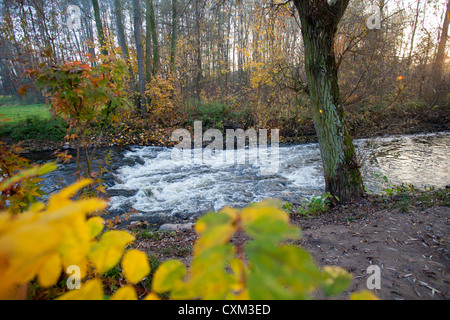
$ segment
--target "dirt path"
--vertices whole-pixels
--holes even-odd
[[[366,269],[371,265],[379,266],[381,273],[381,288],[373,291],[382,299],[389,300],[406,299],[410,300],[450,299],[450,238],[450,207],[435,207],[426,209],[415,207],[406,213],[391,209],[382,209],[368,202],[347,208],[342,213],[338,210],[315,218],[293,217],[292,222],[302,228],[302,239],[292,242],[309,251],[320,266],[335,265],[342,267],[353,274],[354,278],[350,288],[337,299],[347,299],[351,292],[367,289],[367,281],[370,275]],[[157,237],[139,241],[138,247],[154,255],[161,261],[174,258],[189,263],[193,244],[196,239],[194,231],[181,232],[162,234]]]
[[[347,223],[320,223],[319,220],[298,222],[303,231],[303,236],[299,244],[310,252],[319,265],[338,265],[355,275],[349,291],[367,289],[366,283],[370,275],[366,271],[370,265],[377,265],[381,272],[381,289],[375,292],[382,299],[450,299],[450,257],[449,253],[450,221],[450,207],[438,207],[428,209],[413,208],[410,213],[403,213],[390,210],[384,210],[373,212]]]

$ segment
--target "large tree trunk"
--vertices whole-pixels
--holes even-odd
[[[195,0],[194,10],[195,12],[195,45],[197,66],[196,66],[195,89],[195,96],[198,101],[202,100],[201,99],[202,73],[202,58],[201,35],[201,24],[203,5],[203,1],[201,5],[200,2],[201,0]]]
[[[95,59],[96,56],[94,44],[93,27],[91,21],[91,20],[86,13],[90,13],[91,12],[91,8],[92,2],[89,0],[81,0],[80,3],[82,7],[83,14],[82,21],[84,26],[83,31],[83,46],[87,46],[87,50],[92,58]]]
[[[98,0],[92,0],[94,11],[96,25],[98,38],[100,44],[101,50],[102,55],[108,55],[108,51],[107,51],[104,33],[101,17],[100,12]]]
[[[135,76],[131,62],[128,47],[126,41],[125,32],[123,24],[122,7],[120,0],[114,0],[114,6],[116,22],[117,33],[118,37],[118,41],[122,51],[122,56],[125,61],[127,65],[130,78],[129,83],[129,87],[132,92],[136,92],[137,88]],[[140,104],[135,101],[136,108],[139,108]]]
[[[432,84],[436,93],[433,103],[434,105],[444,94],[448,93],[441,89],[443,82],[443,65],[445,61],[446,53],[446,48],[448,36],[448,31],[450,20],[450,1],[447,1],[447,6],[445,15],[441,34],[439,42],[438,49],[434,63],[432,69]]]
[[[159,71],[160,58],[159,55],[159,46],[157,33],[156,26],[156,21],[153,0],[146,0],[146,10],[147,37],[151,35],[152,46],[153,52],[153,65],[152,69],[149,63],[147,66],[147,81],[151,80],[150,79],[150,69],[152,75],[156,75]],[[147,52],[148,57],[150,57],[150,49]],[[147,57],[147,63],[149,60]]]
[[[152,43],[151,24],[150,19],[151,21],[150,7],[149,0],[146,0],[146,24],[145,45],[145,66],[146,80],[148,84],[151,80],[152,76]]]
[[[144,61],[143,48],[141,38],[141,21],[139,0],[133,0],[134,24],[134,31],[136,46],[138,67],[139,95],[139,104],[142,117],[147,113],[146,103],[145,98],[145,83],[146,85],[145,76]]]
[[[336,0],[332,6],[325,0],[293,0],[298,11],[302,25],[302,33],[305,50],[305,63],[311,102],[313,109],[315,126],[319,142],[323,164],[326,187],[326,191],[339,198],[340,202],[347,202],[361,197],[364,192],[364,188],[354,147],[345,119],[343,102],[338,85],[338,76],[334,48],[334,39],[338,24],[350,0]]]
[[[120,0],[114,0],[114,9],[116,21],[117,34],[119,46],[120,46],[122,51],[122,55],[124,59],[129,60],[129,52],[128,47],[126,41],[125,33],[123,23],[122,10],[122,6]]]
[[[177,0],[172,0],[172,23],[171,38],[170,59],[170,71],[174,76],[175,72],[175,60],[177,45],[178,20],[177,4]]]

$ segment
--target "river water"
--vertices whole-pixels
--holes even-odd
[[[112,211],[120,212],[134,208],[139,214],[150,215],[157,213],[168,215],[180,214],[186,216],[194,215],[211,210],[217,211],[227,205],[242,207],[252,202],[257,202],[267,198],[276,198],[293,203],[324,193],[324,180],[322,174],[322,166],[318,144],[311,144],[280,146],[278,172],[269,175],[263,174],[258,161],[245,164],[227,164],[222,161],[206,161],[198,165],[191,161],[173,161],[172,149],[157,147],[134,147],[122,153],[124,164],[119,166],[114,174],[115,183],[108,189],[113,194],[109,205]],[[450,149],[450,133],[396,136],[369,139],[355,140],[357,151],[362,163],[362,172],[365,185],[370,192],[379,192],[384,186],[375,176],[380,173],[387,176],[391,184],[410,183],[422,188],[426,186],[444,187],[450,183],[449,153]],[[238,157],[250,154],[255,150],[237,150]]]
[[[137,213],[136,219],[155,216],[164,217],[163,221],[184,220],[212,210],[217,211],[227,205],[243,207],[252,202],[257,202],[267,198],[276,198],[296,204],[304,199],[324,193],[324,180],[322,174],[322,166],[318,144],[313,143],[279,147],[278,154],[279,164],[275,173],[267,174],[258,160],[240,164],[206,159],[203,163],[197,164],[190,160],[181,161],[172,157],[173,148],[153,147],[132,147],[120,150],[116,149],[103,150],[99,153],[100,159],[109,151],[112,155],[112,171],[104,177],[108,187],[107,191],[110,198],[110,214],[119,215],[134,209]],[[409,183],[421,188],[427,186],[444,187],[450,183],[449,153],[450,149],[450,132],[433,134],[394,136],[355,140],[358,156],[361,160],[364,183],[370,192],[380,192],[384,185],[375,176],[380,173],[386,176],[392,184]],[[59,169],[47,175],[43,187],[44,192],[51,193],[75,181],[76,166],[73,162],[65,165],[59,165]],[[242,149],[237,151],[237,158],[255,154],[255,149]]]

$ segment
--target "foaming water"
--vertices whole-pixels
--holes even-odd
[[[279,148],[279,171],[272,175],[262,174],[261,165],[256,156],[257,149],[242,149],[237,151],[236,159],[251,158],[244,164],[228,164],[223,160],[231,150],[216,154],[216,158],[206,158],[200,165],[189,159],[173,159],[172,155],[173,149],[156,147],[135,147],[124,154],[125,162],[133,164],[120,167],[116,173],[117,184],[109,189],[133,191],[134,195],[111,196],[110,206],[111,210],[133,207],[137,212],[146,214],[159,213],[170,214],[181,213],[189,215],[213,210],[217,211],[227,205],[242,207],[252,202],[257,202],[267,198],[276,198],[292,202],[297,202],[323,192],[325,187],[319,148],[317,144],[305,144]],[[449,151],[450,133],[439,134],[400,136],[381,138],[356,140],[355,144],[362,161],[362,172],[366,188],[377,193],[381,188],[379,180],[374,175],[380,173],[387,176],[390,182],[395,184],[411,183],[419,187],[430,186],[443,187],[450,182],[450,173],[448,157]]]

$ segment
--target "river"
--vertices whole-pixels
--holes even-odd
[[[115,214],[121,214],[134,209],[141,218],[157,215],[185,219],[213,210],[217,211],[227,205],[240,207],[269,198],[276,198],[298,204],[301,200],[324,193],[324,180],[322,174],[322,166],[318,144],[313,143],[279,147],[279,165],[276,172],[264,175],[258,161],[242,164],[228,164],[221,161],[206,161],[198,165],[191,161],[180,161],[172,158],[172,148],[154,147],[132,147],[121,150],[112,149],[112,172],[105,178],[110,196],[110,211]],[[421,188],[427,186],[444,187],[450,183],[449,153],[450,149],[450,133],[393,136],[355,140],[358,156],[362,165],[362,172],[365,185],[370,192],[379,192],[384,186],[376,176],[381,173],[386,176],[392,184],[409,183]],[[48,175],[43,190],[49,192],[57,190],[56,184],[64,185],[73,181],[74,164],[66,164]],[[242,149],[237,151],[237,157],[251,154],[254,150]]]

